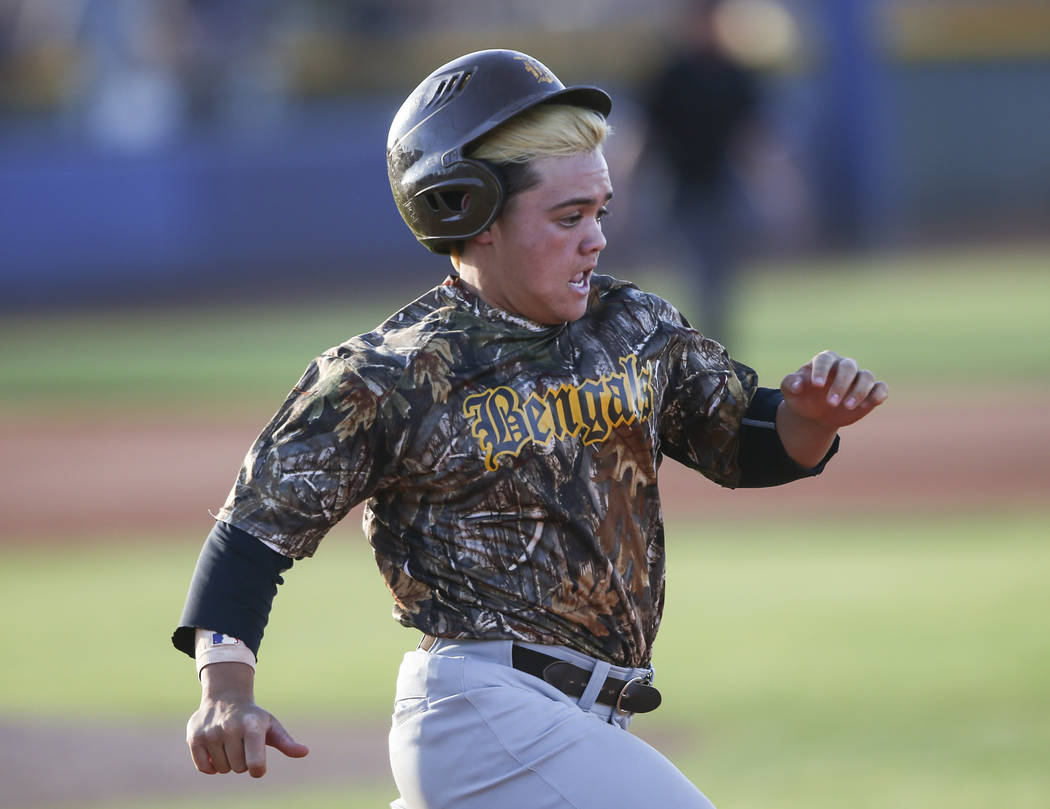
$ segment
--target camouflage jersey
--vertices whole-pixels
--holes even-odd
[[[294,559],[312,555],[327,531],[357,503],[367,499],[363,526],[395,602],[394,615],[403,624],[436,636],[558,643],[623,666],[647,665],[664,602],[665,552],[657,473],[662,454],[672,457],[723,486],[737,485],[740,423],[757,382],[753,370],[730,360],[721,346],[688,327],[671,305],[624,282],[595,274],[586,315],[572,323],[547,327],[487,304],[452,278],[391,317],[375,330],[329,350],[314,361],[252,447],[219,518],[267,542]]]

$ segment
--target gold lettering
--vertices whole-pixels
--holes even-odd
[[[640,415],[641,409],[639,405],[640,385],[637,368],[637,358],[633,355],[620,358],[620,363],[624,370],[623,376],[626,388],[629,398],[629,406],[631,411],[636,415]]]
[[[585,445],[603,441],[608,437],[610,430],[603,405],[603,399],[607,397],[604,383],[587,380],[579,388],[579,397],[581,409],[582,421],[584,428],[583,440]]]
[[[532,392],[523,403],[518,392],[506,385],[471,395],[464,400],[463,415],[471,421],[471,432],[484,452],[486,468],[495,472],[503,455],[517,457],[529,441],[541,444],[580,435],[584,445],[606,441],[614,428],[650,418],[653,405],[653,368],[650,361],[639,367],[636,355],[618,358],[623,372],[584,381],[578,386],[566,384],[540,392]]]
[[[553,422],[553,432],[556,438],[562,438],[576,435],[581,428],[579,409],[578,393],[575,388],[567,385],[563,385],[558,389],[548,389],[544,398]]]
[[[522,63],[523,67],[540,83],[553,83],[555,77],[540,64],[526,57],[519,56],[514,58]]]
[[[609,392],[608,411],[609,422],[612,427],[616,427],[626,424],[630,424],[636,416],[632,411],[631,397],[628,391],[625,375],[621,374],[614,374],[609,377],[606,384]]]
[[[554,424],[549,409],[544,401],[533,392],[526,401],[523,407],[523,411],[528,423],[533,440],[539,443],[546,443],[552,436],[552,431]]]
[[[500,456],[505,455],[517,456],[523,446],[530,438],[523,415],[520,411],[520,400],[516,391],[504,386],[467,397],[464,403],[464,414],[473,419],[472,433],[485,453],[486,467],[491,471],[495,471]]]

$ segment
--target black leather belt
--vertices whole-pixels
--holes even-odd
[[[561,659],[515,644],[512,647],[512,664],[514,668],[544,680],[570,697],[578,698],[584,693],[592,672]],[[596,702],[615,707],[618,713],[645,713],[656,709],[661,704],[661,694],[646,678],[637,677],[627,681],[608,676],[598,693]],[[422,649],[429,650],[437,639],[433,636],[425,635],[420,645]]]

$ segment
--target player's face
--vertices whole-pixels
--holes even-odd
[[[589,296],[591,275],[606,244],[601,225],[613,193],[606,161],[600,149],[567,157],[545,158],[535,161],[534,167],[541,179],[538,184],[512,198],[484,238],[490,248],[480,290],[484,300],[543,324],[555,324],[576,320],[584,314]]]

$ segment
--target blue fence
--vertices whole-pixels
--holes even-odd
[[[139,153],[106,149],[51,126],[8,122],[0,127],[0,308],[7,310],[44,305],[252,293],[277,286],[283,293],[347,279],[387,279],[391,270],[412,269],[433,278],[447,266],[415,244],[391,203],[384,162],[385,133],[398,100],[358,100],[300,109],[250,137],[217,130]],[[962,65],[939,63],[898,66],[878,77],[879,114],[852,118],[847,89],[806,75],[782,80],[779,117],[793,133],[822,211],[849,215],[865,229],[908,235],[948,224],[965,231],[977,223],[1043,222],[1050,227],[1050,62],[1030,60]],[[874,143],[865,127],[879,130]]]
[[[406,230],[390,200],[384,160],[386,129],[392,113],[388,104],[360,104],[336,110],[313,110],[253,138],[219,133],[199,136],[141,154],[120,152],[25,129],[0,143],[0,299],[5,307],[41,304],[54,299],[94,301],[160,297],[188,292],[188,284],[200,295],[239,287],[249,292],[254,284],[278,271],[292,284],[315,284],[327,277],[427,257]]]

